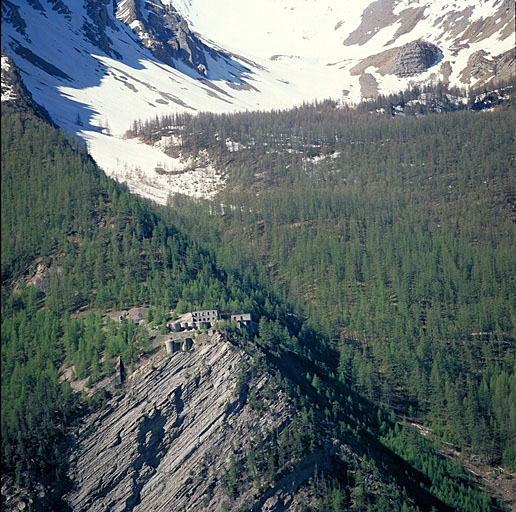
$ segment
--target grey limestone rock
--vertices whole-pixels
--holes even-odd
[[[89,17],[83,21],[83,31],[88,40],[109,55],[115,58],[121,59],[121,55],[113,48],[113,42],[107,33],[108,26],[113,32],[118,30],[111,17],[108,9],[110,5],[109,0],[96,0],[85,2],[85,7]]]
[[[241,371],[249,356],[227,341],[216,341],[212,338],[200,343],[190,352],[167,354],[164,348],[127,378],[122,395],[114,396],[102,410],[90,416],[76,438],[69,473],[74,488],[63,498],[74,511],[179,511],[220,510],[228,497],[223,482],[232,454],[237,453],[244,457],[258,433],[279,427],[289,421],[292,412],[281,391],[277,391],[264,413],[259,413],[250,406],[247,396],[254,389],[261,389],[270,377],[266,374],[255,376],[243,385]],[[256,491],[251,485],[238,500],[252,500]],[[283,501],[290,501],[284,489],[278,489]]]
[[[204,51],[209,51],[205,46],[190,29],[186,21],[172,5],[165,4],[158,0],[152,3],[141,0],[122,0],[117,7],[117,17],[132,28],[139,38],[142,44],[152,52],[156,58],[167,64],[174,66],[174,60],[181,60],[194,69],[203,76],[207,76],[208,68]]]
[[[1,57],[2,61],[1,77],[2,95],[2,110],[11,111],[16,111],[24,116],[30,116],[34,115],[53,125],[53,121],[47,111],[40,105],[34,101],[32,95],[25,86],[22,80],[18,69],[12,59],[2,51]],[[36,286],[41,287],[44,283],[44,275],[40,272],[41,279],[33,282]]]
[[[418,40],[406,44],[400,47],[394,59],[394,73],[399,77],[406,77],[415,76],[422,73],[432,66],[436,64],[439,60],[441,53],[438,47],[431,43],[422,40]]]

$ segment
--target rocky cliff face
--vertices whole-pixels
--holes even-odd
[[[473,80],[477,80],[477,86],[489,83],[492,79],[499,80],[514,80],[516,65],[516,51],[513,49],[495,58],[490,58],[486,51],[480,50],[474,53],[469,57],[466,68],[461,72],[461,80],[465,83],[469,83]]]
[[[275,392],[264,414],[258,414],[250,405],[249,395],[266,386],[270,376],[265,374],[247,381],[243,372],[249,358],[243,351],[226,342],[208,338],[192,351],[168,354],[162,349],[128,378],[121,394],[112,398],[104,409],[88,418],[76,441],[69,474],[75,486],[64,498],[74,511],[171,511],[221,510],[228,497],[227,487],[224,483],[234,454],[245,455],[259,433],[280,427],[289,421],[292,412],[281,392]],[[283,503],[286,483],[266,496],[272,502]],[[252,486],[232,502],[232,507],[252,499],[255,491]],[[286,510],[274,507],[269,510]]]
[[[406,44],[400,47],[394,58],[393,69],[394,74],[399,77],[408,77],[415,76],[422,73],[438,62],[441,52],[437,46],[426,41],[418,40]]]
[[[28,91],[20,77],[19,72],[11,58],[2,52],[1,57],[1,95],[2,109],[11,110],[21,113],[23,115],[34,115],[41,118],[47,122],[53,124],[47,111],[33,100],[31,93]]]
[[[107,33],[107,27],[116,33],[118,29],[109,14],[108,7],[110,4],[110,0],[97,0],[93,1],[85,2],[85,7],[89,16],[88,20],[84,19],[83,28],[85,36],[95,45],[107,54],[121,60],[121,54],[113,49],[113,42]]]
[[[381,77],[389,74],[393,74],[400,78],[405,78],[419,75],[438,63],[442,55],[441,51],[435,44],[420,40],[416,40],[396,48],[392,48],[366,58],[354,66],[350,71],[352,75],[359,76],[359,80],[361,87],[361,92],[363,97],[375,97],[378,93],[378,84],[374,76],[366,71],[371,67],[375,68]]]
[[[187,23],[174,8],[172,5],[165,5],[159,0],[151,3],[140,0],[122,0],[117,7],[117,16],[120,20],[129,25],[139,38],[142,44],[153,52],[156,58],[169,65],[174,66],[174,60],[181,60],[195,69],[203,76],[207,76],[207,64],[204,52],[208,49],[190,30]]]
[[[386,468],[399,467],[400,461],[373,439],[362,427],[371,420],[366,403],[357,396],[335,394],[333,403],[328,402],[323,414],[317,401],[332,395],[313,393],[322,383],[309,375],[307,361],[293,352],[262,342],[245,341],[234,333],[229,335],[198,336],[191,351],[167,353],[163,346],[137,368],[114,392],[102,409],[86,418],[73,440],[68,477],[71,487],[54,509],[78,512],[112,511],[117,512],[213,511],[246,510],[265,512],[295,512],[328,497],[329,488],[320,481],[331,482],[337,475],[345,484],[339,498],[342,505],[354,510],[355,493],[390,496],[397,488]],[[407,492],[421,497],[421,502],[440,504],[432,496],[418,486],[412,490],[408,485]],[[365,459],[373,454],[382,469],[378,471]],[[328,407],[333,408],[339,431],[328,419],[332,414]]]

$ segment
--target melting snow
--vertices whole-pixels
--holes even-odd
[[[82,132],[83,136],[87,141],[89,151],[105,168],[109,169],[109,175],[119,181],[127,184],[131,191],[153,200],[161,204],[165,204],[170,194],[179,193],[195,197],[201,197],[212,198],[225,183],[224,176],[208,162],[206,154],[201,154],[199,159],[195,160],[191,159],[172,158],[164,154],[160,148],[164,141],[153,147],[132,139],[125,140],[120,138],[96,134],[93,138],[89,132]]]
[[[209,82],[178,61],[175,69],[156,60],[149,51],[136,42],[132,29],[114,17],[115,28],[107,28],[105,32],[122,58],[116,59],[103,54],[84,37],[82,26],[87,15],[83,0],[67,0],[73,15],[70,21],[48,7],[44,17],[26,1],[19,2],[21,14],[27,25],[27,37],[23,38],[7,23],[2,23],[2,44],[5,51],[12,54],[34,99],[45,107],[57,123],[66,130],[76,132],[86,140],[92,155],[106,173],[128,183],[132,190],[163,203],[170,193],[180,192],[197,196],[212,197],[218,187],[223,186],[224,178],[206,162],[185,162],[163,154],[163,141],[153,148],[123,137],[133,121],[181,111],[193,113],[200,111],[222,112],[279,109],[318,99],[331,98],[342,99],[343,90],[347,90],[346,101],[357,102],[362,98],[358,78],[348,71],[362,58],[419,38],[434,40],[437,20],[448,12],[473,7],[472,20],[492,14],[498,7],[497,0],[452,3],[446,0],[396,0],[394,9],[395,15],[410,7],[426,6],[425,17],[412,30],[385,47],[401,25],[396,22],[379,30],[366,44],[349,46],[343,44],[349,34],[358,28],[370,1],[342,0],[264,0],[260,2],[244,2],[240,0],[169,0],[209,45],[226,50],[234,55],[226,60],[207,55]],[[459,82],[459,75],[473,50],[485,49],[493,56],[513,48],[513,36],[500,41],[500,31],[491,37],[472,44],[457,54],[450,79],[452,84]],[[70,81],[49,74],[11,50],[12,37],[70,77]],[[399,79],[391,75],[382,76],[370,67],[382,93],[396,92],[410,84],[410,79]],[[437,43],[444,52],[443,62],[451,62],[450,42],[444,33]],[[2,83],[2,101],[9,99],[12,91]],[[226,141],[231,151],[242,149],[230,141]],[[421,77],[428,78],[437,70],[432,68]]]

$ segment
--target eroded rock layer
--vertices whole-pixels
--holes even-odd
[[[406,77],[415,76],[424,72],[429,68],[437,63],[441,54],[439,48],[435,45],[425,41],[419,40],[404,45],[400,47],[394,59],[394,74],[400,77]]]
[[[70,476],[75,488],[64,497],[74,511],[178,511],[219,510],[227,496],[223,481],[233,453],[245,454],[258,432],[278,427],[288,420],[290,410],[279,393],[269,405],[265,414],[258,414],[248,404],[247,393],[263,387],[267,381],[267,374],[246,383],[241,372],[248,356],[241,350],[226,342],[211,339],[191,351],[167,355],[163,349],[129,377],[122,394],[111,399],[105,408],[88,419],[78,437],[71,464]],[[249,500],[252,488],[240,498]]]
[[[158,0],[152,3],[144,2],[137,0],[122,0],[117,7],[117,17],[130,26],[138,36],[142,44],[149,49],[161,61],[174,67],[174,60],[181,60],[197,70],[201,74],[207,77],[207,64],[204,52],[205,48],[203,43],[192,33],[186,21],[175,9],[172,5],[165,5]]]

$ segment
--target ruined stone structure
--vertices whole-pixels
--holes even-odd
[[[251,313],[229,314],[220,313],[218,310],[202,310],[186,313],[182,315],[174,321],[167,324],[168,331],[172,333],[177,333],[186,332],[194,330],[206,330],[209,336],[213,336],[217,331],[214,330],[214,325],[221,320],[230,320],[236,324],[239,329],[245,329],[251,333],[255,332],[257,326],[252,320]],[[174,337],[165,341],[165,345],[167,353],[171,354],[179,350],[184,351],[190,351],[193,347],[195,339],[190,338]]]
[[[206,323],[213,324],[221,319],[220,311],[216,310],[202,310],[200,311],[195,311],[191,312],[192,317],[192,321],[196,323]]]
[[[183,341],[183,342],[181,347],[182,351],[186,352],[191,350],[194,342],[192,338],[185,338]]]
[[[167,354],[172,354],[178,352],[178,351],[187,352],[191,351],[194,345],[195,340],[190,337],[185,338],[178,338],[176,339],[172,338],[165,341],[165,346]]]
[[[176,320],[168,324],[169,331],[174,332],[179,332],[190,329],[207,329],[214,326],[213,325],[222,318],[219,310],[201,310],[199,311],[193,311],[182,315]]]
[[[252,329],[254,325],[250,313],[245,313],[241,314],[235,314],[231,315],[231,321],[236,323],[236,324],[239,329]]]
[[[124,319],[128,320],[132,320],[136,327],[137,326],[144,321],[146,313],[148,308],[142,307],[134,307],[127,310],[123,311],[121,316],[119,317],[119,321],[123,321]]]

